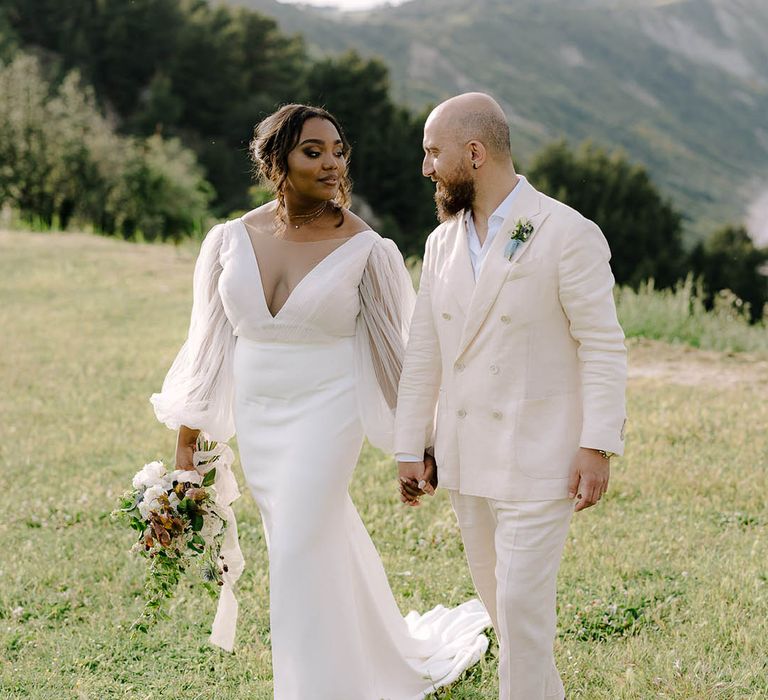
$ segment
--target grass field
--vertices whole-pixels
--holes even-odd
[[[236,654],[228,655],[206,643],[215,603],[186,585],[172,607],[173,618],[136,641],[125,630],[140,608],[142,565],[128,554],[132,535],[110,522],[109,513],[135,470],[149,459],[172,455],[174,436],[155,421],[147,397],[156,390],[187,329],[193,249],[132,244],[84,235],[0,233],[0,460],[4,486],[0,493],[0,695],[4,699],[268,700],[271,696],[266,555],[258,513],[248,493],[235,504],[247,567],[239,585],[240,617]],[[627,457],[616,462],[611,488],[602,504],[575,517],[561,571],[557,659],[570,699],[601,700],[665,698],[699,700],[756,700],[768,697],[768,367],[765,355],[726,354],[649,341],[632,341]],[[460,603],[473,593],[456,526],[444,492],[420,509],[404,509],[396,499],[392,461],[369,449],[362,456],[352,494],[381,553],[402,610]],[[494,650],[457,685],[436,697],[467,700],[496,699]]]

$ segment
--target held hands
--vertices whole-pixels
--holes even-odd
[[[423,462],[398,462],[399,481],[401,501],[410,506],[420,506],[420,497],[426,493],[433,496],[438,485],[437,466],[433,456],[425,452]]]
[[[610,460],[601,455],[597,450],[586,448],[579,448],[571,466],[568,489],[570,498],[577,498],[575,513],[596,504],[607,490],[610,472]]]

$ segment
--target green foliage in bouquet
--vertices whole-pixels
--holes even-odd
[[[158,621],[169,617],[164,605],[175,593],[182,577],[192,565],[196,565],[199,570],[203,587],[215,598],[223,582],[222,575],[228,568],[221,561],[220,551],[226,525],[226,517],[217,509],[215,485],[216,468],[209,466],[219,458],[217,454],[198,463],[199,469],[208,468],[203,475],[197,470],[178,470],[168,473],[161,462],[153,462],[145,465],[134,477],[132,490],[125,493],[120,499],[119,506],[112,514],[113,518],[128,524],[130,528],[138,533],[138,539],[130,550],[147,560],[144,585],[144,608],[130,628],[136,632],[146,632]],[[196,449],[200,452],[208,452],[216,448],[216,443],[199,438]]]

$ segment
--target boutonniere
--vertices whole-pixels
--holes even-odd
[[[534,231],[533,224],[527,219],[519,219],[516,224],[514,229],[510,236],[510,239],[505,246],[504,255],[509,261],[519,246],[528,240]]]

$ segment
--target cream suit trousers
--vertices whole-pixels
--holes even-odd
[[[539,501],[506,501],[463,495],[455,490],[448,490],[458,519],[473,582],[491,617],[499,642],[499,678],[500,700],[564,700],[564,688],[554,663],[553,647],[556,630],[556,581],[562,553],[575,503],[570,499]]]

